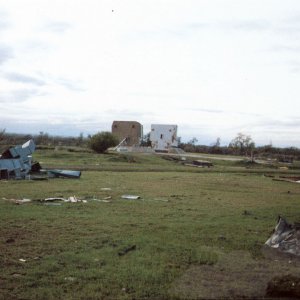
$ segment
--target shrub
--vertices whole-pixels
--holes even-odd
[[[100,132],[90,137],[88,144],[89,148],[90,148],[96,152],[99,153],[104,153],[108,148],[112,147],[117,146],[119,142],[117,137],[112,134],[113,133],[107,132]]]

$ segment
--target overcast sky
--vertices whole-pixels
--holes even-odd
[[[222,144],[226,144],[240,132],[251,135],[257,144],[267,144],[272,142],[274,146],[300,146],[300,0],[92,0],[0,0],[0,127],[9,132],[30,133],[46,132],[50,134],[67,135],[91,134],[105,130],[110,130],[113,120],[134,120],[144,124],[144,133],[150,131],[150,123],[178,124],[178,134],[186,141],[196,136],[200,144],[211,144],[220,136]]]

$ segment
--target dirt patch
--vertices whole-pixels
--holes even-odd
[[[279,276],[275,277],[268,283],[267,292],[267,296],[274,297],[286,297],[299,299],[300,297],[300,277],[295,276],[291,275],[287,275],[285,276]]]
[[[169,291],[170,295],[175,298],[184,299],[238,299],[242,298],[251,299],[257,299],[268,298],[267,293],[267,289],[270,282],[277,276],[291,276],[300,277],[300,263],[299,259],[293,259],[289,257],[276,257],[270,256],[267,258],[254,260],[248,252],[242,251],[235,251],[228,254],[221,254],[217,263],[211,266],[206,265],[194,266],[190,267],[180,278],[175,281]]]

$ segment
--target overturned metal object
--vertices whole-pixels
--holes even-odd
[[[81,175],[81,171],[65,170],[61,170],[56,169],[52,170],[47,170],[48,176],[51,178],[63,177],[64,178],[75,178],[79,179]]]
[[[300,223],[290,224],[283,218],[279,217],[277,224],[271,237],[267,240],[265,244],[270,247],[274,248],[281,252],[290,254],[300,256]]]
[[[18,145],[10,148],[4,151],[0,157],[0,180],[3,179],[7,180],[12,178],[15,179],[24,179],[26,178],[36,180],[44,180],[48,178],[46,177],[53,178],[59,177],[72,178],[80,178],[81,174],[81,171],[65,170],[42,170],[41,165],[37,162],[32,163],[32,158],[31,154],[35,151],[36,146],[33,140],[30,140],[22,145]],[[35,176],[31,178],[30,174],[35,173],[44,175],[47,171],[47,177],[44,176],[40,177]]]
[[[35,150],[35,144],[33,140],[30,140],[20,146],[20,145],[10,148],[3,152],[0,158],[0,179],[8,179],[12,177],[17,179],[21,179],[25,178],[27,174],[31,171],[32,158],[31,155]]]

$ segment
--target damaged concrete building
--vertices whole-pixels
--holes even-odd
[[[120,142],[125,146],[132,146],[139,145],[142,139],[143,135],[143,127],[139,122],[133,121],[114,121],[112,124],[112,134],[113,134],[118,137]]]
[[[155,151],[160,152],[167,152],[173,147],[178,147],[177,132],[177,125],[159,124],[152,124],[151,126],[150,139],[152,147]]]

